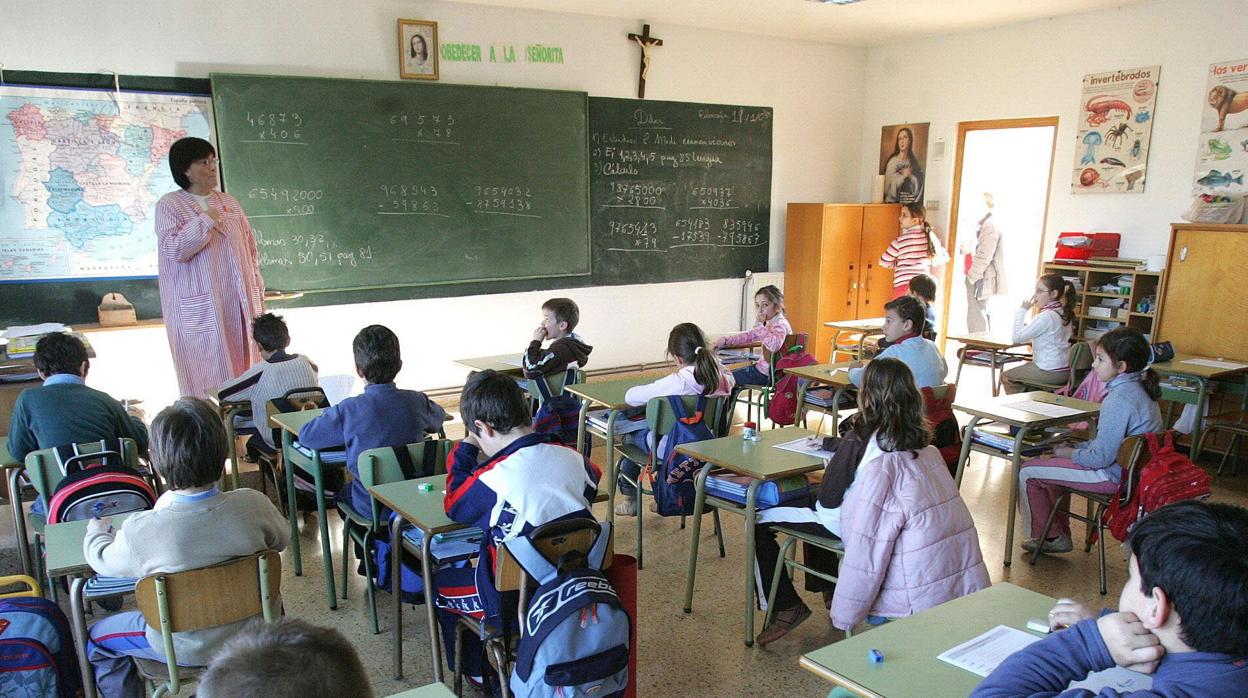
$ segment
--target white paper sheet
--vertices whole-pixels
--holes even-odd
[[[987,677],[1002,661],[1015,652],[1041,639],[1027,632],[1003,625],[999,625],[974,638],[956,646],[938,655],[938,659],[982,677]]]
[[[1179,363],[1186,364],[1196,365],[1226,370],[1235,370],[1244,368],[1248,365],[1245,364],[1211,359],[1186,359]]]
[[[1103,688],[1110,687],[1121,693],[1129,693],[1137,691],[1146,691],[1152,687],[1152,677],[1116,666],[1109,669],[1089,674],[1084,680],[1071,683],[1068,689],[1077,688],[1083,688],[1097,695]]]
[[[773,445],[774,448],[785,450],[824,459],[831,459],[833,452],[822,449],[820,445],[813,445],[809,442],[807,436],[788,442]]]
[[[6,329],[2,336],[9,339],[26,336],[42,335],[54,332],[62,332],[68,329],[64,324],[48,322],[35,325],[21,326],[11,326]]]
[[[1082,410],[1065,406],[1033,400],[1021,400],[1021,401],[1010,403],[1002,403],[1003,406],[1009,407],[1020,410],[1052,417],[1065,417],[1080,414]]]

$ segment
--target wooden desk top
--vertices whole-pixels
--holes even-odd
[[[1001,624],[1026,631],[1026,621],[1032,618],[1045,618],[1056,599],[1000,581],[992,587],[907,617],[896,620],[806,654],[800,660],[801,666],[821,677],[865,696],[887,696],[891,698],[964,698],[983,680],[978,676],[936,658],[939,654]],[[880,665],[867,662],[869,649],[879,649],[886,659]]]
[[[455,364],[468,368],[475,371],[493,370],[499,373],[518,375],[523,375],[523,369],[521,365],[522,354],[513,353],[509,354],[458,359],[454,360]]]
[[[275,414],[270,417],[271,423],[278,428],[290,431],[293,435],[297,437],[302,427],[312,420],[321,415],[325,410],[321,408],[313,409],[282,413]]]
[[[996,332],[977,332],[975,333],[950,333],[945,337],[949,340],[957,341],[973,348],[996,349],[1002,350],[1030,344],[1030,342],[1013,342],[1010,337]]]
[[[813,382],[844,387],[852,385],[847,369],[852,362],[838,362],[827,364],[821,364],[784,369],[784,372]]]
[[[608,409],[623,409],[630,406],[624,398],[627,389],[652,382],[655,377],[634,377],[609,381],[574,384],[565,387],[565,391],[578,396],[588,401],[594,405],[599,405]]]
[[[1175,358],[1171,361],[1152,364],[1150,367],[1160,373],[1186,375],[1209,379],[1224,378],[1248,372],[1248,361],[1242,361],[1231,359],[1222,359],[1215,357],[1206,357],[1176,352]],[[1221,368],[1188,363],[1187,361],[1200,359],[1220,361],[1241,364],[1244,368]]]
[[[953,409],[968,413],[995,422],[1036,429],[1083,420],[1098,415],[1101,404],[1064,396],[1058,396],[1047,392],[1037,391],[988,397],[972,398],[964,400],[959,397],[953,405]],[[1051,404],[1079,410],[1079,412],[1068,416],[1055,417],[1012,407],[1011,405],[1025,400],[1029,400]]]
[[[443,683],[433,683],[427,685],[407,690],[389,696],[386,698],[455,698],[454,692]]]
[[[825,326],[848,331],[858,331],[862,332],[879,331],[883,329],[884,318],[865,318],[853,320],[833,321],[823,323]]]
[[[80,574],[91,570],[85,559],[84,543],[88,520],[80,520],[48,525],[45,530],[45,544],[48,572],[51,577]],[[112,524],[115,529],[119,529],[132,512],[112,517]]]
[[[803,473],[823,468],[825,463],[819,458],[773,447],[777,444],[788,442],[800,438],[814,436],[815,432],[797,427],[784,428],[762,431],[758,442],[747,442],[739,435],[677,445],[677,451],[726,469],[734,473],[765,481]]]

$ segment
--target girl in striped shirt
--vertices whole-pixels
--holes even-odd
[[[931,226],[926,220],[926,210],[920,202],[914,202],[901,205],[899,220],[901,232],[890,244],[879,260],[880,266],[894,269],[894,299],[907,294],[909,281],[920,274],[930,274],[933,265],[939,266],[948,261],[949,256],[935,236]]]

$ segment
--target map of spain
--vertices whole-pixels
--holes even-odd
[[[211,98],[185,95],[14,87],[0,88],[0,283],[60,279],[155,276],[157,268],[154,208],[160,196],[177,188],[167,168],[168,147],[179,138],[190,135],[212,140]]]

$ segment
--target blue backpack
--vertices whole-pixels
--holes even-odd
[[[581,399],[561,389],[558,395],[552,393],[544,377],[537,377],[531,381],[537,387],[542,399],[534,418],[533,425],[534,430],[543,433],[550,433],[559,437],[561,443],[572,448],[576,447],[580,422]],[[570,369],[566,373],[565,385],[572,383],[576,372]],[[587,438],[581,455],[589,456],[590,439]]]
[[[694,480],[703,463],[693,458],[676,452],[676,447],[682,444],[716,438],[704,417],[707,396],[699,396],[693,415],[687,414],[683,399],[678,396],[666,396],[667,400],[677,419],[674,428],[660,441],[656,455],[659,470],[653,479],[653,489],[658,514],[662,516],[688,515],[693,513],[695,494]]]
[[[574,567],[562,560],[552,564],[536,549],[528,538],[520,537],[506,541],[507,551],[540,585],[530,596],[510,684],[511,693],[517,698],[573,698],[579,696],[602,698],[622,696],[627,686],[631,636],[630,619],[616,592],[601,570],[610,537],[610,524],[602,523],[584,567]]]
[[[72,698],[80,694],[82,686],[69,624],[63,612],[47,598],[0,598],[0,695],[16,698]]]

